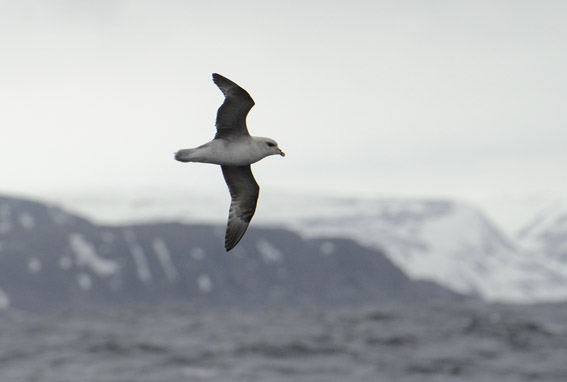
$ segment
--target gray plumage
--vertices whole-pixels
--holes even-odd
[[[214,139],[228,139],[239,136],[250,136],[246,124],[246,118],[249,112],[255,103],[248,92],[230,80],[214,72],[213,77],[214,82],[226,97],[223,103],[218,109],[216,122],[217,132]]]
[[[257,205],[257,201],[259,194],[259,187],[253,176],[250,165],[246,166],[221,166],[222,172],[229,189],[231,197],[231,202],[225,238],[225,249],[228,251],[235,247],[244,235],[253,216]]]

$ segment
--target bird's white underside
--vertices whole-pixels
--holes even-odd
[[[215,164],[229,166],[238,166],[249,165],[258,161],[271,154],[266,152],[265,143],[251,136],[247,136],[236,140],[228,140],[216,139],[194,149],[189,158],[189,161]]]

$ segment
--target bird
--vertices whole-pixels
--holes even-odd
[[[247,91],[229,79],[217,73],[212,73],[212,79],[224,95],[224,101],[217,111],[216,122],[216,133],[213,140],[195,148],[181,149],[175,152],[175,160],[182,162],[196,162],[220,165],[224,179],[228,187],[231,198],[224,245],[227,252],[233,249],[240,241],[244,235],[255,212],[260,189],[251,170],[251,164],[255,163],[268,156],[275,155],[286,156],[275,140],[269,138],[250,136],[246,122],[246,117],[255,103]]]

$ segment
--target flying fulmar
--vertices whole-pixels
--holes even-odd
[[[254,178],[250,165],[270,155],[278,155],[285,156],[284,152],[279,149],[277,142],[269,138],[250,136],[246,123],[247,114],[255,104],[248,92],[232,81],[214,72],[213,81],[220,89],[225,96],[225,100],[218,110],[216,121],[216,134],[213,140],[198,147],[189,149],[181,149],[175,153],[175,159],[181,162],[196,162],[216,164],[221,166],[222,172],[231,196],[231,201],[225,239],[225,248],[227,252],[234,248],[244,235],[255,212],[259,191],[259,187]]]

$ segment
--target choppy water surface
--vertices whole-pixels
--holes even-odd
[[[567,381],[567,305],[508,306],[473,303],[458,303],[342,309],[329,308],[262,310],[214,310],[202,312],[178,308],[137,308],[38,316],[0,312],[0,381],[12,382],[27,381],[55,382],[80,381],[144,382],[157,381],[443,381]]]

